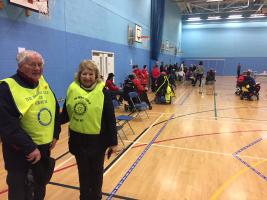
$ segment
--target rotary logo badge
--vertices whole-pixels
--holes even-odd
[[[87,108],[85,103],[83,102],[79,102],[74,105],[74,110],[75,114],[80,115],[82,115],[86,112]]]
[[[52,115],[51,111],[47,108],[42,108],[38,113],[38,120],[40,124],[44,126],[48,126],[52,121]]]

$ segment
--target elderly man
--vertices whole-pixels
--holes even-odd
[[[4,79],[0,81],[0,134],[2,141],[4,162],[7,172],[8,196],[9,200],[27,200],[31,199],[38,200],[44,199],[46,185],[51,177],[54,165],[54,161],[50,156],[50,150],[53,149],[58,139],[60,131],[59,118],[59,107],[54,94],[46,81],[42,75],[43,71],[44,60],[38,52],[28,50],[18,54],[17,57],[18,68],[17,73],[9,78]],[[35,182],[30,184],[31,180]],[[32,177],[32,180],[28,177]]]

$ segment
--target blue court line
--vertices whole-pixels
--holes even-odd
[[[254,172],[260,177],[266,181],[267,181],[267,177],[249,164],[247,162],[240,158],[238,154],[239,154],[244,151],[251,147],[252,146],[258,143],[264,139],[260,138],[247,145],[243,147],[239,150],[234,153],[233,154],[234,157],[250,169]]]
[[[174,115],[175,114],[173,114],[158,132],[148,145],[146,147],[136,160],[125,174],[118,183],[110,194],[108,198],[106,199],[108,200],[112,199],[116,193],[128,177],[135,168],[140,161],[144,156],[146,152],[147,152],[152,145],[159,136],[163,130],[167,125],[170,121]]]

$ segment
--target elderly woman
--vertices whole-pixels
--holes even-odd
[[[75,156],[78,168],[80,187],[80,200],[97,199],[101,199],[102,195],[103,169],[105,153],[106,149],[109,148],[109,157],[111,153],[116,151],[117,145],[117,138],[116,121],[110,93],[104,87],[105,85],[99,77],[99,71],[93,61],[87,60],[83,60],[80,65],[74,82],[69,86],[61,117],[62,124],[69,121],[69,151]]]

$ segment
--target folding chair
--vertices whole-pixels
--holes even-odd
[[[117,130],[117,134],[124,147],[125,147],[125,145],[119,133],[119,131],[123,131],[122,132],[127,140],[128,140],[128,139],[124,131],[123,130],[123,126],[119,125],[116,125]]]
[[[148,118],[149,118],[149,117],[146,111],[149,107],[148,107],[147,103],[141,101],[139,97],[137,92],[129,92],[128,94],[131,102],[133,106],[134,110],[138,112],[138,116],[140,112],[143,111],[145,112]]]
[[[135,133],[131,126],[129,122],[134,119],[134,117],[129,115],[118,115],[120,116],[116,116],[117,123],[118,125],[123,127],[126,123],[127,123],[131,130],[134,135]],[[112,101],[114,108],[118,108],[120,106],[118,101],[116,100],[112,100]]]

